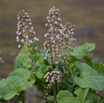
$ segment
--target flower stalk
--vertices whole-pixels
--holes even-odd
[[[29,58],[28,62],[29,60],[31,65],[28,67],[31,67],[31,70],[33,66],[31,54],[30,45],[34,42],[39,41],[39,39],[35,37],[36,32],[34,31],[34,27],[32,25],[31,19],[29,17],[28,13],[26,13],[23,9],[22,12],[21,10],[17,16],[18,21],[17,28],[17,32],[16,32],[18,36],[16,38],[17,42],[21,42],[27,45],[26,49],[28,49],[28,54]],[[22,45],[18,45],[18,48],[22,47],[20,46]]]

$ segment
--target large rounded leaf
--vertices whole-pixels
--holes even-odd
[[[79,99],[78,101],[74,96],[73,98],[73,94],[70,92],[66,90],[62,90],[58,93],[57,98],[58,103],[80,103]]]
[[[104,75],[104,64],[99,62],[100,63],[93,64],[94,69],[99,72],[103,77]]]
[[[89,92],[86,98],[84,103],[100,103],[101,99],[101,97],[96,93],[94,92],[96,91],[89,91]]]
[[[99,73],[91,67],[88,65],[84,63],[76,62],[74,63],[75,65],[78,69],[80,73],[80,74],[79,78],[78,76],[74,76],[73,78],[76,83],[81,87],[84,88],[89,87],[87,88],[92,88],[99,91],[103,91],[104,89],[104,77]]]
[[[9,76],[13,75],[17,75],[23,78],[24,82],[25,81],[31,80],[29,81],[34,83],[35,81],[35,77],[34,77],[32,72],[26,69],[22,68],[17,68],[19,69],[16,69],[12,72],[11,72]]]
[[[84,103],[86,97],[88,93],[89,89],[87,88],[85,89],[79,88],[74,92],[77,96],[78,97],[74,97],[72,93],[66,90],[62,90],[58,93],[57,98],[58,103]]]
[[[91,43],[86,43],[83,45],[79,46],[75,46],[74,51],[70,52],[70,56],[69,54],[68,59],[69,61],[72,60],[74,61],[82,59],[86,54],[87,53],[95,49],[95,44]]]
[[[21,68],[15,70],[6,78],[8,79],[4,79],[0,81],[0,96],[6,100],[8,100],[12,98],[16,95],[22,91],[26,89],[27,86],[33,86],[31,85],[35,82],[35,78],[31,71]]]
[[[80,102],[81,103],[85,103],[85,99],[88,93],[89,89],[90,88],[81,89],[83,88],[78,88],[74,93],[78,96],[76,97]]]
[[[2,86],[0,86],[0,93],[1,97],[5,99],[6,100],[8,100],[15,96],[17,94],[20,87],[19,86],[23,81],[24,80],[20,77],[16,75],[17,76],[11,76],[6,79],[5,84],[5,86],[3,83],[4,87]]]

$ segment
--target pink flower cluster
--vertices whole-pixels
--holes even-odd
[[[73,38],[74,31],[75,29],[73,24],[69,22],[70,23],[67,23],[64,27],[61,23],[60,25],[61,20],[60,18],[59,9],[55,9],[54,5],[49,11],[49,16],[47,17],[48,23],[47,23],[44,25],[49,27],[48,33],[45,34],[44,37],[48,37],[48,40],[45,41],[43,45],[45,50],[47,50],[47,53],[50,55],[46,55],[46,57],[44,59],[48,60],[50,64],[58,64],[59,62],[63,62],[63,59],[62,59],[64,55],[63,54],[67,55],[66,56],[70,53],[68,52],[71,51],[71,46],[75,46],[74,45],[72,42],[76,39]]]
[[[50,88],[51,90],[52,85],[56,83],[54,82],[60,80],[61,77],[63,76],[61,72],[59,71],[51,71],[53,72],[49,72],[43,77],[46,78],[46,82],[50,83],[47,85],[47,89]]]
[[[34,41],[39,41],[39,39],[35,37],[36,32],[34,31],[34,27],[32,25],[31,19],[29,17],[28,13],[27,13],[23,10],[21,11],[20,12],[17,16],[18,22],[17,26],[17,30],[16,34],[18,35],[16,38],[16,39],[18,43],[19,41],[23,43],[27,43],[29,45]],[[22,45],[18,45],[18,48],[22,47],[20,46]]]

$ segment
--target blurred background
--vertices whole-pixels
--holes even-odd
[[[46,18],[48,14],[48,10],[53,6],[54,6],[60,10],[61,17],[62,21],[62,24],[67,24],[65,23],[70,22],[74,23],[76,30],[75,29],[75,33],[74,37],[78,40],[75,43],[75,45],[81,45],[85,43],[86,42],[94,43],[96,44],[96,48],[93,52],[92,50],[93,56],[92,58],[96,57],[100,59],[101,62],[104,62],[104,47],[103,49],[104,43],[104,0],[0,0],[0,50],[1,52],[0,57],[2,57],[5,62],[6,63],[2,64],[0,62],[0,76],[4,77],[10,73],[14,68],[14,59],[16,56],[20,51],[21,50],[17,47],[19,43],[17,43],[15,37],[16,39],[17,20],[17,15],[19,12],[19,10],[25,10],[29,15],[32,20],[33,25],[37,34],[36,36],[41,40],[38,43],[38,44],[41,50],[43,47],[43,42],[45,41],[44,36],[44,35],[47,31],[48,28],[45,27],[45,22],[46,24],[47,20]]]

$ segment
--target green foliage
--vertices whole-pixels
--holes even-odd
[[[104,72],[103,67],[104,69],[104,64],[101,63],[100,64],[98,59],[95,59],[93,60],[85,56],[85,54],[89,52],[95,48],[95,45],[93,44],[87,43],[81,46],[77,46],[74,48],[74,52],[71,52],[68,58],[68,61],[70,61],[69,65],[67,65],[68,70],[71,74],[73,80],[74,78],[74,80],[72,83],[69,79],[69,83],[73,84],[74,82],[77,83],[80,88],[76,89],[75,88],[77,87],[74,87],[74,89],[72,89],[70,84],[66,84],[68,83],[64,80],[64,78],[60,81],[65,88],[68,87],[72,91],[75,89],[74,94],[67,90],[62,90],[58,93],[57,98],[58,103],[103,103],[104,101],[103,99],[101,102],[101,97],[96,94],[95,92],[89,91],[89,87],[90,88],[101,91],[104,90],[104,77],[100,74],[103,74]],[[44,91],[44,81],[45,83],[44,75],[49,71],[49,67],[43,58],[45,57],[47,53],[45,50],[40,50],[39,52],[39,49],[35,50],[35,49],[31,51],[33,63],[33,67],[31,71],[27,69],[29,69],[30,62],[28,61],[29,57],[28,55],[29,51],[26,49],[26,45],[24,45],[21,51],[15,60],[15,70],[12,72],[10,74],[7,78],[8,79],[2,79],[0,82],[0,91],[1,101],[2,99],[2,98],[6,100],[12,99],[15,95],[20,95],[17,100],[18,103],[18,101],[23,99],[23,97],[21,95],[21,91],[25,90],[27,86],[32,86],[33,83],[35,83],[41,91]],[[87,64],[79,62],[74,62],[80,60],[84,57],[85,60]],[[57,65],[55,70],[60,71],[60,65]],[[50,96],[50,102],[55,103],[54,98],[52,99],[51,97],[53,96]],[[33,43],[31,46],[31,48],[33,47],[37,47],[37,45]],[[33,56],[34,52],[36,54],[34,58]],[[35,79],[34,75],[35,75],[37,79]],[[84,88],[86,89],[81,89]],[[35,82],[36,80],[36,84]]]
[[[6,78],[8,79],[2,79],[0,82],[0,93],[1,97],[5,99],[6,100],[8,100],[12,98],[16,95],[19,95],[20,92],[26,89],[27,86],[33,86],[31,85],[35,82],[35,78],[32,73],[33,72],[29,72],[31,71],[24,69],[20,68],[15,70]],[[23,71],[25,74],[26,75],[23,75]]]
[[[74,93],[78,96],[75,98],[79,98],[77,99],[81,102],[79,103],[84,103],[85,99],[88,94],[89,88],[84,89],[80,88],[78,88]]]
[[[28,48],[27,50],[27,46],[25,43],[24,45],[17,57],[15,59],[14,63],[15,69],[20,68],[24,68],[29,69],[30,67],[29,66],[31,65],[30,61],[27,61],[30,59],[28,55],[29,53]],[[36,43],[32,43],[30,46],[31,49],[32,47],[32,50],[30,50],[32,61],[33,59],[33,64],[38,60],[40,55],[39,56],[40,52]],[[37,47],[37,49],[35,49],[33,48]]]
[[[89,87],[87,88],[92,88],[96,90],[103,91],[104,89],[104,78],[101,74],[96,71],[91,67],[88,65],[84,63],[78,62],[76,62],[74,63],[77,68],[78,68],[79,72],[79,77],[75,75],[74,77],[73,77],[75,81],[80,87],[84,88]]]
[[[104,98],[103,100],[99,103],[104,103]]]
[[[104,103],[104,101],[96,92],[89,90],[91,88],[95,90],[102,91],[104,90],[104,64],[99,62],[99,61],[97,58],[93,59],[87,57],[85,54],[91,51],[95,48],[95,45],[90,43],[85,43],[85,44],[81,46],[77,46],[74,48],[74,52],[70,52],[70,54],[67,59],[68,59],[69,64],[66,66],[68,71],[70,75],[68,75],[68,83],[63,76],[58,82],[60,84],[59,87],[61,89],[58,93],[57,91],[57,97],[56,99],[58,103]],[[17,57],[15,59],[15,70],[11,72],[7,78],[0,81],[0,99],[1,103],[3,101],[12,99],[15,95],[18,95],[16,102],[17,103],[24,100],[24,95],[23,90],[25,90],[27,86],[32,86],[32,84],[34,84],[38,87],[39,91],[40,89],[43,93],[45,89],[45,86],[48,84],[44,81],[46,80],[44,77],[48,71],[49,73],[50,71],[49,66],[50,68],[50,66],[47,60],[44,60],[44,58],[47,54],[46,50],[42,49],[43,50],[35,49],[31,50],[30,52],[32,55],[31,57],[33,61],[33,67],[30,69],[29,65],[31,65],[29,61],[28,62],[29,57],[28,55],[29,51],[26,49],[26,45],[24,45],[21,51]],[[54,65],[54,70],[57,71],[61,71],[64,75],[65,73],[65,71],[61,69],[63,64],[59,63],[60,64]],[[51,103],[55,103],[55,97],[51,94],[53,94],[52,90],[49,96],[49,102]],[[30,47],[31,48],[36,47],[38,48],[36,44],[34,43],[32,43]],[[79,61],[84,58],[86,63],[83,63],[79,62]],[[66,90],[67,87],[70,90]],[[74,55],[77,53],[79,55]],[[34,55],[35,53],[35,56],[32,56]]]
[[[100,103],[101,99],[101,98],[97,93],[93,91],[89,91],[89,92],[85,100],[85,103]]]
[[[46,74],[49,69],[49,66],[46,66],[44,63],[44,59],[43,62],[37,61],[33,67],[32,70],[33,72],[36,76],[37,77],[40,79],[43,79],[45,74]],[[43,58],[39,59],[42,61]]]
[[[85,44],[80,46],[76,46],[74,47],[74,51],[71,51],[69,57],[68,55],[68,60],[71,61],[77,61],[78,59],[78,61],[82,59],[87,53],[95,49],[95,44],[91,43],[85,43]]]
[[[103,76],[104,76],[104,64],[99,62],[99,59],[97,58],[96,57],[93,61],[92,59],[85,56],[84,58],[87,64],[97,71],[98,72]]]
[[[100,63],[97,63],[93,65],[94,69],[100,73],[100,74],[104,76],[104,64],[99,62]]]
[[[78,96],[74,97],[72,93],[66,90],[62,90],[58,93],[57,98],[58,103],[84,103],[84,101],[87,95],[89,89],[88,88],[84,89],[79,88],[79,89],[75,91],[75,94]]]
[[[58,93],[57,98],[58,103],[80,103],[80,101],[75,98],[72,93],[66,90],[62,90]]]

